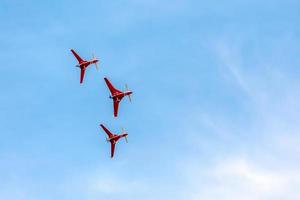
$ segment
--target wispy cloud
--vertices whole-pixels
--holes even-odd
[[[266,200],[277,199],[284,199],[295,200],[300,197],[300,193],[294,187],[300,183],[299,170],[291,171],[285,171],[269,169],[261,166],[257,163],[243,156],[240,157],[226,158],[215,163],[209,168],[204,169],[199,167],[197,171],[194,164],[191,169],[187,164],[186,173],[186,184],[184,188],[184,196],[191,200],[202,199],[209,200],[220,199],[237,200],[242,198],[248,200],[258,200],[262,199]]]
[[[199,116],[199,109],[187,120],[189,124],[197,124],[197,126],[190,126],[186,129],[188,134],[196,138],[207,139],[208,135],[203,136],[205,130],[216,135],[219,142],[209,142],[213,147],[205,146],[205,142],[195,140],[192,146],[203,146],[196,150],[203,155],[205,150],[209,151],[210,158],[205,164],[193,159],[194,155],[183,164],[178,164],[183,171],[183,196],[190,200],[203,199],[207,200],[222,199],[234,200],[240,199],[259,200],[284,199],[295,200],[300,198],[300,192],[296,189],[300,182],[299,144],[300,140],[299,106],[296,102],[300,102],[300,95],[296,86],[300,83],[290,75],[293,68],[290,64],[283,68],[273,63],[267,65],[264,59],[248,63],[241,50],[241,44],[230,40],[218,42],[215,48],[216,55],[220,62],[222,70],[224,83],[229,83],[231,87],[236,88],[234,95],[238,98],[243,97],[242,105],[246,111],[242,123],[225,110],[203,113]],[[220,149],[220,138],[223,146],[223,151],[216,151],[212,153],[211,149]],[[199,127],[203,131],[199,134]],[[290,46],[286,44],[282,46]]]
[[[95,199],[104,198],[113,199],[117,199],[122,197],[127,198],[137,196],[147,191],[147,187],[146,183],[136,179],[125,176],[123,176],[118,172],[114,173],[114,170],[110,169],[106,170],[101,167],[97,169],[92,169],[87,173],[85,171],[73,173],[66,177],[63,182],[60,186],[62,193],[66,195],[69,198],[76,199],[80,198]],[[76,193],[73,192],[76,191]]]

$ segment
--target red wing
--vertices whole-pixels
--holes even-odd
[[[119,101],[115,100],[114,99],[113,105],[114,103],[113,107],[114,105],[114,117],[117,117],[118,113]]]
[[[80,63],[84,61],[73,49],[70,49],[70,51],[71,51],[78,61]]]
[[[82,84],[84,78],[85,72],[85,68],[81,68],[80,77],[80,84]]]
[[[115,142],[113,141],[111,141],[111,158],[113,158],[115,149]]]
[[[114,95],[118,93],[122,93],[122,92],[118,90],[111,84],[109,80],[105,77],[104,79],[112,95]]]
[[[102,124],[99,125],[102,127],[102,128],[106,133],[109,137],[110,138],[114,135]]]

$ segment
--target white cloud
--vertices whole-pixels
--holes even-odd
[[[93,169],[88,173],[76,173],[72,174],[68,179],[67,177],[61,187],[62,192],[69,198],[74,199],[79,199],[83,198],[88,199],[101,199],[106,198],[113,199],[117,199],[121,197],[128,198],[138,195],[147,191],[147,185],[143,182],[139,180],[132,178],[120,175],[118,172],[114,173],[114,170],[110,169],[107,170],[102,168],[97,170]],[[76,193],[73,192],[76,191]]]
[[[232,77],[236,82],[246,93],[251,94],[251,91],[247,82],[247,81],[244,76],[240,69],[239,70],[241,63],[240,57],[238,54],[238,50],[232,47],[230,49],[229,46],[224,42],[218,42],[215,47],[216,49],[217,54],[225,70],[229,72]]]
[[[186,173],[184,177],[188,177],[185,182],[184,193],[183,195],[189,200],[196,200],[200,199],[205,200],[212,200],[216,199],[229,200],[237,200],[241,199],[248,200],[266,200],[283,199],[296,200],[300,198],[300,192],[294,189],[295,186],[300,184],[300,178],[299,171],[284,171],[269,169],[265,167],[262,167],[258,164],[241,156],[216,162],[210,168],[201,168],[199,164],[197,169],[197,163],[193,163],[186,168]]]
[[[112,194],[117,195],[115,194],[129,195],[135,193],[136,191],[140,191],[140,192],[145,190],[145,186],[141,182],[133,180],[129,180],[124,178],[120,178],[112,175],[109,176],[101,174],[101,175],[89,177],[88,181],[87,182],[87,188],[86,188],[89,193],[100,194],[105,194],[107,195]]]
[[[214,147],[199,148],[199,153],[206,154],[202,152],[208,150],[211,157],[207,160],[203,159],[201,163],[192,155],[189,160],[180,165],[180,169],[184,168],[183,172],[182,196],[189,200],[240,200],[295,200],[300,199],[300,193],[298,189],[300,182],[299,144],[300,122],[299,108],[300,96],[298,89],[300,82],[291,76],[293,67],[289,65],[284,68],[273,63],[266,65],[266,60],[247,61],[241,54],[241,44],[237,44],[233,41],[220,41],[215,47],[217,57],[220,61],[225,82],[229,82],[234,91],[237,98],[243,97],[243,105],[248,115],[241,123],[226,111],[208,112],[199,116],[199,111],[187,122],[191,124],[201,124],[217,135],[224,140],[223,145],[229,149],[221,152],[218,143],[210,142]],[[203,133],[199,136],[199,127],[196,128],[187,128],[189,134],[197,137],[203,137]],[[202,142],[197,142],[199,146],[203,146]],[[197,146],[194,140],[192,145]],[[213,148],[218,149],[212,153]]]

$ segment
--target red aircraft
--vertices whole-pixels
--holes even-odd
[[[111,133],[103,124],[100,124],[100,125],[104,131],[105,131],[108,136],[106,140],[111,143],[111,158],[113,158],[115,149],[115,145],[120,138],[124,137],[127,143],[128,143],[127,138],[128,134],[123,130],[122,129],[122,133],[119,135]]]
[[[126,89],[127,90],[123,92],[119,90],[118,90],[111,84],[109,80],[105,77],[104,79],[111,93],[111,97],[110,95],[109,98],[113,99],[114,113],[114,117],[117,117],[118,113],[118,110],[119,104],[123,97],[128,96],[131,103],[131,97],[132,91],[128,90],[128,88],[127,84],[125,85]]]
[[[72,49],[70,49],[70,50],[76,58],[77,59],[79,64],[75,66],[78,67],[79,67],[81,71],[80,76],[80,84],[82,84],[84,77],[86,68],[91,64],[95,64],[97,70],[98,68],[97,62],[99,61],[93,54],[93,56],[92,60],[88,61],[84,60]]]

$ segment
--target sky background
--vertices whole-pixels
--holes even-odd
[[[7,200],[80,200],[84,199],[127,200],[161,200],[165,199],[184,200],[300,200],[300,169],[300,45],[300,0],[213,0],[209,1],[191,0],[153,0],[105,1],[97,0],[75,1],[0,0],[0,75],[0,198]],[[114,120],[112,103],[103,76],[108,77],[117,88],[124,89],[125,82],[133,92],[131,104],[126,98],[120,104],[119,117]],[[74,48],[83,58],[90,59],[93,53],[100,59],[100,68],[97,72],[93,66],[87,69],[84,84],[79,85],[79,69],[74,67],[76,62],[69,48]],[[123,126],[129,133],[128,144],[121,139],[117,145],[114,159],[110,159],[110,149],[103,132],[98,126],[102,122],[112,131],[118,134]]]

